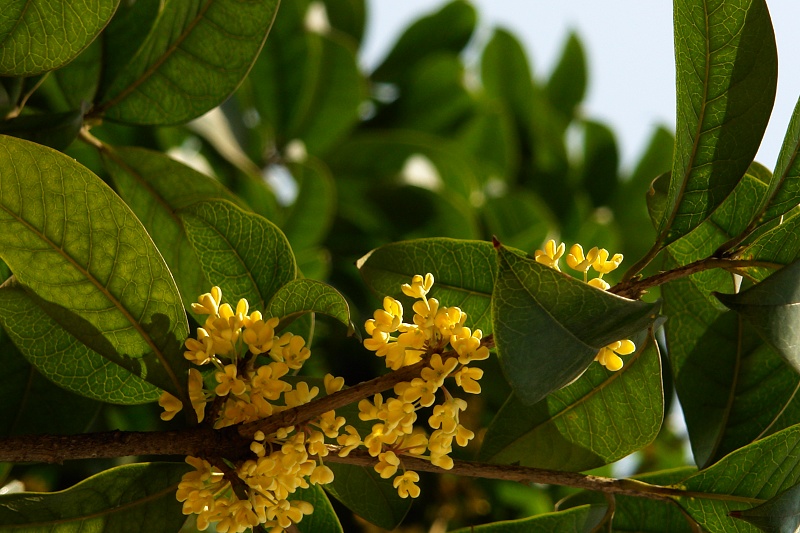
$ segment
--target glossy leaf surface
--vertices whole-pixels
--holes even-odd
[[[282,321],[290,321],[305,313],[320,313],[332,317],[346,326],[350,333],[354,328],[350,320],[349,305],[341,293],[331,286],[323,282],[307,279],[297,279],[288,282],[277,290],[266,307],[264,317],[279,317]]]
[[[119,0],[84,0],[78,3],[64,4],[47,0],[12,0],[4,3],[3,12],[0,16],[0,76],[31,76],[59,68],[70,61],[92,42],[109,21],[116,10]]]
[[[136,404],[157,401],[162,391],[129,371],[98,354],[80,342],[40,308],[34,299],[21,288],[4,286],[0,291],[0,323],[29,362],[47,378],[72,392],[100,401],[123,404]]]
[[[149,33],[125,67],[117,71],[115,77],[103,83],[106,88],[100,99],[98,112],[110,119],[131,124],[172,124],[186,121],[201,115],[219,104],[235,90],[250,69],[262,47],[277,11],[278,0],[243,3],[233,0],[166,0]]]
[[[299,488],[291,495],[290,499],[293,500],[297,499],[311,503],[314,509],[312,514],[304,517],[295,527],[302,533],[313,533],[322,532],[339,533],[343,532],[341,524],[326,494],[320,485],[315,485],[305,489]]]
[[[731,516],[741,519],[754,525],[763,531],[770,533],[794,532],[800,529],[800,485],[796,485],[779,495],[756,507],[742,511],[732,511]]]
[[[443,306],[457,306],[467,313],[469,327],[482,329],[485,335],[491,332],[490,309],[491,297],[496,269],[496,261],[491,243],[478,241],[467,241],[434,238],[392,243],[372,251],[356,262],[365,283],[380,297],[387,295],[400,299],[410,309],[411,299],[403,295],[400,288],[402,284],[409,283],[414,274],[434,274],[435,284],[428,297],[436,297]]]
[[[109,148],[101,152],[105,168],[109,173],[118,192],[146,228],[162,254],[174,277],[186,308],[190,310],[190,304],[196,301],[199,295],[209,291],[211,285],[204,275],[199,261],[189,242],[177,211],[201,200],[221,199],[237,203],[241,202],[217,181],[159,152],[139,148],[127,147]]]
[[[134,214],[101,180],[70,158],[42,146],[9,137],[0,137],[0,173],[4,177],[0,189],[0,254],[20,281],[38,296],[37,304],[82,342],[108,359],[157,386],[183,398],[187,365],[180,348],[188,333],[188,326],[178,291],[168,268],[152,241]]]
[[[265,309],[267,303],[280,287],[296,277],[295,260],[287,239],[277,227],[261,216],[246,212],[227,201],[203,201],[191,205],[179,213],[190,243],[194,249],[207,279],[213,284],[222,288],[224,299],[234,305],[241,298],[246,298],[252,309]]]
[[[623,368],[616,372],[610,372],[598,364],[592,364],[583,375],[573,383],[529,407],[512,395],[495,417],[486,434],[479,457],[492,462],[558,470],[579,471],[595,468],[622,458],[654,440],[660,429],[663,416],[663,398],[660,359],[655,341],[644,334],[634,338],[638,350],[626,359]]]
[[[387,530],[392,530],[402,522],[412,504],[411,499],[401,499],[388,480],[381,479],[374,469],[360,466],[334,463],[327,464],[334,473],[334,480],[331,484],[325,485],[325,490],[359,516],[372,523]]]
[[[581,374],[592,361],[600,349],[613,342],[624,339],[645,328],[655,320],[658,312],[658,305],[629,300],[602,291],[530,259],[521,257],[501,245],[497,249],[498,270],[492,300],[492,316],[495,341],[504,373],[520,401],[527,405],[533,405],[550,393],[566,385]]]
[[[725,2],[706,0],[677,0],[674,5],[677,94],[676,146],[666,212],[658,227],[666,245],[705,221],[731,192],[750,164],[760,144],[774,102],[777,79],[777,54],[773,30],[765,0],[738,0]]]
[[[588,533],[596,530],[607,520],[607,507],[603,505],[585,505],[563,511],[548,513],[524,519],[505,521],[459,529],[452,533],[527,533],[533,531],[560,531],[580,533]]]
[[[52,493],[21,493],[0,495],[0,531],[48,531],[69,527],[77,531],[141,531],[157,523],[159,529],[166,531],[177,531],[186,519],[181,511],[182,504],[175,499],[175,492],[182,475],[189,470],[188,465],[181,463],[138,463],[112,468],[87,479],[68,489]]]

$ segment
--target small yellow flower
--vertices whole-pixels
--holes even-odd
[[[629,340],[622,340],[610,344],[600,350],[594,359],[611,371],[616,371],[622,368],[624,362],[618,355],[628,355],[634,352],[636,348],[634,343]]]
[[[246,389],[246,385],[244,381],[237,376],[237,368],[235,364],[227,364],[222,371],[215,372],[215,379],[219,384],[215,389],[215,393],[219,396],[224,396],[231,392],[235,395],[240,395],[245,393]]]
[[[609,257],[609,252],[605,249],[600,249],[596,258],[592,266],[601,276],[614,270],[620,265],[623,259],[623,255],[618,253],[614,255],[610,260]]]
[[[337,439],[338,444],[342,446],[338,454],[341,457],[346,457],[351,451],[362,443],[361,438],[356,429],[351,425],[347,425],[345,428],[345,434],[339,435]]]
[[[375,470],[382,478],[387,479],[393,476],[397,471],[400,461],[394,452],[389,451],[378,454],[379,463],[374,466]]]
[[[208,400],[205,393],[202,375],[197,369],[193,368],[189,370],[188,389],[189,397],[197,416],[198,422],[202,422],[204,418],[206,404]]]
[[[395,477],[393,481],[393,485],[398,491],[399,496],[403,498],[417,498],[420,493],[420,489],[416,484],[419,480],[419,475],[413,471],[406,471],[403,475]]]
[[[434,278],[431,273],[427,273],[424,278],[420,275],[414,275],[411,284],[403,284],[401,287],[402,292],[408,296],[419,299],[425,299],[427,295],[434,283]]]
[[[558,261],[565,251],[565,243],[556,244],[555,240],[551,239],[545,243],[544,250],[536,250],[534,256],[536,261],[560,272]]]
[[[455,369],[458,364],[457,358],[451,357],[444,361],[442,359],[441,354],[434,354],[429,361],[430,367],[422,370],[420,376],[424,380],[429,381],[435,384],[437,388],[442,386],[445,378]]]
[[[167,421],[172,419],[182,408],[182,404],[178,398],[165,391],[160,397],[158,403],[165,411],[160,415],[161,419]]]
[[[466,392],[472,394],[479,394],[481,391],[481,385],[476,381],[480,380],[484,373],[482,369],[478,368],[464,366],[458,371],[454,375],[457,385],[461,387]]]
[[[216,316],[218,315],[218,311],[222,296],[220,287],[213,286],[210,293],[202,294],[198,299],[198,303],[192,303],[191,306],[193,312],[200,315],[207,314],[207,315]]]
[[[587,283],[591,286],[597,288],[601,290],[606,291],[611,287],[606,281],[599,277],[591,279]]]
[[[588,271],[592,266],[597,258],[600,250],[594,246],[584,257],[584,252],[582,246],[579,244],[574,244],[571,248],[566,260],[569,267],[577,271],[583,272],[584,276],[584,281],[586,281]]]

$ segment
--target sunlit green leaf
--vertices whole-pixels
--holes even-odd
[[[732,511],[731,516],[744,520],[769,533],[775,533],[794,532],[800,529],[800,485],[796,485],[779,495],[756,507],[742,511]]]
[[[520,257],[499,244],[497,251],[498,267],[492,299],[492,318],[496,345],[504,373],[520,401],[526,405],[533,405],[551,392],[563,387],[583,372],[602,348],[609,344],[628,337],[645,328],[655,320],[659,305],[629,300],[607,293],[527,258]]]
[[[759,222],[764,224],[791,211],[800,203],[800,147],[800,100],[798,100],[775,166],[775,174],[777,178],[770,187],[769,196],[769,202]]]
[[[181,510],[182,504],[175,499],[175,492],[182,475],[191,468],[184,463],[140,463],[121,466],[107,470],[87,479],[68,489],[52,493],[23,493],[0,495],[0,531],[51,531],[69,528],[76,531],[143,531],[155,527],[163,531],[178,531],[185,520]]]
[[[548,513],[518,520],[505,521],[459,529],[452,533],[528,533],[532,531],[567,531],[579,533],[588,533],[597,530],[609,518],[607,514],[608,508],[604,505],[584,505],[563,511]]]
[[[470,40],[476,24],[476,13],[474,7],[462,0],[456,0],[447,4],[438,11],[419,19],[406,29],[382,63],[372,74],[374,81],[400,83],[414,67],[429,56],[443,52],[458,54]]]
[[[12,0],[4,3],[3,12],[0,16],[0,76],[31,76],[59,68],[70,61],[89,45],[106,25],[116,10],[119,0],[84,0],[79,3],[64,4],[47,0]]]
[[[253,309],[265,309],[266,305],[279,288],[296,277],[296,264],[291,248],[286,238],[278,228],[261,216],[246,212],[228,201],[202,201],[193,204],[179,212],[189,241],[196,253],[205,276],[214,285],[221,287],[225,299],[233,305],[241,298],[246,298]]]
[[[567,119],[571,119],[578,104],[583,100],[587,85],[587,70],[585,52],[578,36],[573,31],[568,37],[559,60],[550,77],[546,86],[546,93],[553,106]]]
[[[118,192],[144,225],[172,271],[186,308],[190,310],[190,304],[196,301],[199,295],[209,291],[211,285],[204,275],[199,261],[187,238],[177,211],[201,200],[222,199],[238,203],[238,199],[217,181],[182,164],[161,153],[140,148],[124,147],[115,148],[105,147],[101,153],[104,165],[109,173]]]
[[[706,220],[734,188],[751,162],[760,144],[773,105],[777,80],[777,55],[774,35],[765,0],[732,0],[721,4],[707,0],[679,0],[674,3],[677,94],[677,138],[666,212],[658,227],[665,244],[669,244]]]
[[[336,319],[348,328],[348,332],[352,332],[354,328],[350,319],[349,305],[342,295],[334,288],[322,282],[309,279],[296,279],[285,284],[274,294],[265,309],[265,318],[272,317],[278,317],[285,321],[290,321],[305,313],[321,313]]]
[[[25,434],[74,434],[86,431],[94,420],[102,406],[101,403],[69,392],[45,378],[25,360],[4,332],[0,329],[0,364],[4,370],[0,378],[0,403],[3,407],[4,416],[0,418],[0,435]]]
[[[44,312],[22,288],[4,285],[0,290],[0,323],[26,358],[40,372],[52,381],[70,391],[96,400],[114,403],[133,404],[156,401],[161,394],[161,390],[124,368],[103,357],[84,345]]]
[[[800,317],[800,282],[800,262],[795,262],[781,269],[762,282],[736,294],[716,294],[717,298],[726,306],[735,311],[751,324],[758,332],[796,371],[800,372],[800,331],[797,327]]]
[[[573,383],[531,406],[527,406],[512,395],[495,417],[485,436],[480,455],[480,459],[503,464],[516,464],[540,468],[574,471],[588,470],[618,460],[650,443],[658,435],[663,417],[663,398],[660,359],[656,343],[645,334],[635,336],[637,351],[625,360],[624,368],[613,373],[598,364],[591,365],[583,375]]]
[[[676,499],[683,509],[704,529],[712,533],[735,531],[754,531],[753,527],[746,523],[729,517],[730,511],[742,511],[763,503],[800,482],[800,426],[793,426],[771,436],[737,450],[707,469],[703,470],[681,483],[680,487],[691,494]],[[704,493],[712,494],[711,498],[703,497]]]
[[[414,274],[433,273],[435,280],[434,286],[428,297],[436,297],[443,306],[458,306],[468,314],[467,326],[482,329],[485,335],[491,332],[490,305],[495,273],[497,269],[494,249],[489,242],[433,238],[391,243],[372,251],[357,262],[362,278],[378,297],[389,295],[402,301],[406,309],[411,309],[412,300],[401,292],[401,285],[410,281]]]
[[[0,137],[0,173],[3,177],[0,193],[0,254],[20,281],[38,296],[38,305],[79,340],[100,354],[146,380],[183,398],[187,363],[180,348],[188,333],[188,326],[178,290],[167,266],[148,235],[133,213],[100,179],[68,157],[45,147],[10,137]]]
[[[202,1],[167,0],[144,41],[123,69],[117,71],[115,77],[103,83],[104,91],[94,113],[121,122],[133,124],[171,124],[184,122],[201,115],[219,104],[234,91],[250,69],[262,47],[277,10],[278,0],[244,3],[233,0],[210,0]],[[116,61],[112,56],[107,61]]]

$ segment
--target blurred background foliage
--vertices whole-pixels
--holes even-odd
[[[465,0],[445,3],[407,28],[377,68],[367,73],[358,62],[366,18],[366,0],[283,1],[266,44],[248,77],[226,103],[187,125],[167,127],[121,125],[108,120],[91,128],[94,136],[115,146],[136,146],[164,152],[218,179],[244,203],[279,226],[288,237],[304,277],[330,282],[351,300],[353,319],[359,328],[381,303],[360,278],[354,262],[374,248],[401,240],[432,236],[488,240],[495,235],[502,243],[531,253],[549,238],[622,252],[630,264],[647,251],[655,237],[644,200],[655,178],[670,169],[674,139],[670,130],[656,128],[634,168],[622,169],[615,133],[605,124],[584,114],[581,104],[591,78],[580,36],[567,35],[560,59],[551,72],[537,72],[516,36],[498,27],[484,43],[475,39],[479,13]],[[423,497],[414,503],[401,531],[441,531],[546,512],[572,492],[561,487],[528,487],[514,483],[440,476],[423,477]],[[90,64],[105,44],[100,38],[69,65],[44,78],[2,79],[4,95],[24,93],[41,83],[28,102],[23,120],[43,122],[35,141],[62,149],[114,186],[96,150],[76,139],[81,123],[80,101],[93,99]],[[319,319],[294,326],[312,330],[314,356],[307,366],[315,374],[330,371],[354,384],[384,371],[383,364],[333,321]],[[112,406],[59,391],[65,400],[54,407],[84,413],[83,419],[68,417],[74,427],[58,428],[64,432],[107,429],[154,430],[161,426],[156,405]],[[659,439],[621,464],[602,468],[600,473],[625,475],[686,465],[686,444],[667,423]],[[470,399],[468,428],[487,427],[510,392],[495,360],[485,361],[484,394]],[[112,465],[113,461],[88,461],[56,470],[46,466],[16,467],[30,489],[56,490]],[[31,405],[2,430],[24,433],[25,418],[40,416],[53,407]],[[346,531],[381,531],[341,507],[337,509]],[[122,23],[131,10],[123,4],[110,24]],[[481,435],[460,456],[474,459]],[[6,402],[31,401],[3,390]],[[31,127],[4,123],[6,131]],[[153,2],[137,2],[140,10]],[[43,379],[42,387],[56,387]]]

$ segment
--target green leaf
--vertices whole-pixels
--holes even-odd
[[[800,485],[796,485],[764,503],[753,508],[740,511],[731,511],[730,516],[744,520],[769,533],[775,533],[794,532],[800,529]]]
[[[52,74],[68,105],[74,109],[79,109],[93,101],[99,85],[102,67],[103,37],[94,41],[77,57],[69,64],[57,70]],[[112,31],[109,27],[103,35],[107,36]]]
[[[419,19],[406,29],[382,63],[372,74],[373,80],[381,82],[402,83],[417,64],[432,55],[447,52],[458,55],[469,41],[476,26],[476,13],[474,7],[462,0],[455,0],[443,6],[439,11]]]
[[[203,271],[212,284],[221,287],[226,301],[235,303],[241,298],[247,299],[252,309],[264,309],[278,289],[296,277],[296,264],[291,248],[284,234],[273,224],[261,216],[246,212],[228,201],[202,201],[193,204],[179,212],[189,241],[196,253]]]
[[[568,37],[559,60],[551,75],[546,87],[546,94],[555,109],[567,120],[571,120],[575,113],[575,109],[585,96],[588,76],[585,53],[581,42],[575,33],[571,32]]]
[[[636,352],[627,358],[622,369],[613,373],[598,364],[591,365],[583,375],[573,383],[531,406],[527,406],[512,394],[495,417],[486,433],[479,456],[481,460],[557,470],[580,471],[595,468],[618,460],[652,442],[660,430],[664,414],[660,359],[657,346],[651,337],[642,333],[633,339],[637,346]]]
[[[674,503],[638,497],[615,495],[615,509],[613,521],[613,532],[635,532],[692,533],[696,532],[695,524],[681,512],[680,507]],[[674,469],[633,476],[633,479],[654,485],[676,485],[697,471],[692,467],[683,467]]]
[[[20,281],[38,296],[38,305],[84,344],[145,380],[181,398],[185,396],[185,372],[189,368],[180,348],[188,333],[188,325],[178,291],[168,268],[149,236],[131,210],[96,176],[67,156],[45,147],[10,137],[0,137],[0,174],[3,178],[0,194],[0,254]]]
[[[551,531],[585,533],[596,531],[608,518],[608,508],[604,505],[584,505],[563,511],[553,512],[522,519],[505,521],[459,529],[452,533],[528,533],[532,531]]]
[[[497,28],[484,49],[481,59],[481,78],[484,89],[489,96],[505,103],[513,117],[519,131],[530,131],[531,124],[534,89],[532,74],[524,48],[513,34],[503,29]]]
[[[768,202],[762,215],[759,220],[759,224],[765,224],[793,210],[800,202],[800,151],[800,99],[798,99],[777,160],[774,174],[778,177],[772,184],[768,196]]]
[[[687,496],[676,499],[683,509],[703,528],[711,533],[735,531],[755,531],[749,524],[728,517],[731,511],[741,511],[763,503],[800,482],[800,426],[793,426],[733,452],[712,466],[694,475],[680,484],[680,488],[690,492]],[[713,497],[703,497],[707,493]]]
[[[86,432],[102,407],[101,403],[69,392],[43,377],[18,351],[4,332],[0,329],[0,365],[3,369],[0,379],[0,403],[3,407],[4,416],[0,418],[0,435],[67,434],[74,434]]]
[[[302,163],[289,163],[288,168],[298,185],[298,196],[290,208],[281,226],[294,250],[300,250],[318,245],[325,237],[333,221],[336,208],[336,186],[329,169],[318,159],[309,159]]]
[[[705,221],[730,193],[748,168],[759,146],[773,106],[777,79],[777,54],[773,30],[765,0],[731,0],[722,4],[705,0],[676,0],[675,5],[675,42],[677,93],[677,137],[666,211],[657,228],[665,245],[669,244]]]
[[[309,279],[297,279],[288,282],[280,288],[272,297],[265,309],[265,319],[271,317],[280,317],[283,323],[288,323],[304,313],[319,313],[327,315],[339,321],[348,328],[348,335],[355,330],[350,318],[349,305],[339,291],[325,283]]]
[[[21,287],[15,287],[5,284],[0,290],[0,323],[25,357],[36,369],[53,382],[72,392],[100,401],[122,404],[139,404],[158,400],[162,390],[88,348],[50,317],[36,304],[36,300]]]
[[[651,324],[656,318],[659,305],[629,300],[597,289],[528,258],[520,257],[498,243],[497,252],[498,268],[492,300],[492,315],[495,343],[504,373],[520,401],[526,405],[533,405],[548,394],[565,386],[581,374],[593,360],[600,349],[611,343],[627,338]]]
[[[300,488],[290,495],[290,500],[303,500],[313,505],[313,513],[304,517],[300,522],[296,524],[296,529],[303,533],[317,533],[321,532],[330,533],[336,533],[343,532],[341,524],[323,488],[318,485],[315,485],[305,489]]]
[[[3,12],[0,16],[0,76],[31,76],[59,68],[73,59],[92,42],[109,21],[116,10],[119,0],[85,0],[79,5],[66,6],[61,3],[44,0],[13,0],[4,3]]]
[[[665,325],[666,338],[670,349],[670,361],[677,391],[687,424],[695,462],[702,467],[764,435],[800,421],[797,414],[795,395],[800,385],[800,377],[733,312],[727,312],[708,296],[714,286],[707,277],[692,276],[663,285],[664,313],[671,318]],[[722,279],[731,275],[721,274]]]
[[[17,77],[13,78],[5,77],[0,77],[0,115],[5,117],[7,113],[15,108],[20,97],[25,78]]]
[[[28,115],[24,115],[0,122],[0,133],[24,139],[59,150],[63,150],[68,147],[77,136],[83,124],[83,108],[63,113]]]
[[[350,36],[356,43],[360,43],[363,37],[367,14],[366,4],[365,0],[322,0],[326,6],[328,18],[332,26]]]
[[[391,480],[383,480],[372,468],[338,463],[326,463],[334,473],[334,481],[324,486],[326,491],[360,517],[386,530],[392,530],[401,524],[413,502],[409,499],[403,499],[399,497],[397,491],[391,484]]]
[[[613,197],[619,182],[618,172],[619,158],[619,153],[616,140],[613,131],[602,123],[591,121],[584,121],[584,145],[583,166],[580,179],[594,206],[603,206],[608,204]]]
[[[796,371],[800,373],[800,332],[796,327],[800,317],[800,293],[798,280],[800,279],[800,260],[784,267],[763,281],[737,294],[716,294],[717,298],[727,307],[735,311],[752,325],[756,330]]]
[[[500,180],[504,182],[511,182],[518,170],[520,156],[519,151],[519,141],[514,127],[513,118],[503,105],[495,102],[478,102],[471,119],[463,125],[458,133],[458,139],[461,145],[470,152],[479,163],[483,177],[481,181],[488,184]]]
[[[488,199],[484,205],[482,211],[488,233],[492,234],[501,241],[522,250],[534,250],[545,241],[552,228],[557,226],[554,215],[550,211],[547,205],[536,195],[526,190],[515,190],[503,196]]]
[[[277,10],[278,0],[270,0],[244,4],[235,0],[211,0],[188,2],[181,0],[166,0],[149,33],[125,67],[117,71],[114,78],[104,80],[101,86],[106,87],[94,112],[109,119],[130,124],[172,124],[185,122],[199,116],[218,105],[232,93],[248,73],[263,45]],[[115,62],[111,56],[106,62]]]
[[[410,309],[412,300],[403,294],[400,287],[405,283],[409,283],[413,275],[432,273],[435,279],[434,287],[428,296],[437,298],[442,306],[457,306],[468,314],[467,325],[474,329],[481,329],[485,335],[491,333],[490,305],[495,273],[497,269],[495,255],[491,243],[479,241],[464,241],[451,239],[433,238],[392,243],[373,250],[356,262],[365,283],[381,298],[386,295],[394,297],[403,302],[405,309]]]
[[[175,499],[175,492],[181,477],[190,469],[185,463],[140,463],[116,467],[97,474],[65,490],[52,493],[21,493],[0,495],[0,531],[17,531],[36,532],[70,528],[77,531],[144,531],[156,525],[160,531],[178,531],[186,519],[181,510],[182,504]]]
[[[191,309],[190,304],[196,301],[199,295],[209,291],[211,284],[204,275],[197,256],[189,242],[177,211],[201,200],[222,199],[237,203],[241,202],[216,180],[172,159],[160,152],[139,148],[125,147],[113,148],[106,146],[101,152],[103,163],[120,195],[141,221],[159,249],[172,272],[186,308]]]

